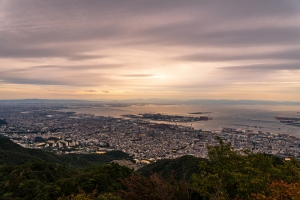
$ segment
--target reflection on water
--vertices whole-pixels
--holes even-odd
[[[213,118],[213,120],[205,121],[201,121],[190,123],[176,123],[188,126],[192,126],[196,129],[211,130],[220,130],[224,127],[242,129],[249,129],[267,132],[282,133],[288,134],[300,137],[300,127],[295,127],[284,124],[275,119],[274,116],[296,117],[300,117],[300,106],[286,106],[282,105],[278,106],[252,105],[153,105],[134,105],[126,107],[96,107],[73,109],[67,111],[74,111],[80,113],[87,113],[94,114],[98,116],[107,116],[120,117],[125,114],[154,113],[159,113],[172,115],[172,114],[176,115],[201,116],[196,114],[190,114],[188,113],[203,112],[208,112],[200,115],[205,116],[209,116]]]

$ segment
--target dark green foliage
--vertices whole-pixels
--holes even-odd
[[[79,193],[81,189],[82,190],[88,193],[90,193],[96,190],[101,193],[110,192],[114,192],[118,190],[122,189],[122,185],[120,181],[123,177],[124,179],[134,172],[130,169],[113,163],[112,164],[100,166],[95,166],[87,168],[83,170],[79,170],[79,173],[74,175],[70,178],[60,179],[57,183],[60,187],[62,194],[66,195],[75,194]]]
[[[126,200],[188,200],[190,195],[189,194],[188,184],[183,181],[176,181],[172,176],[167,179],[163,179],[159,174],[153,174],[146,178],[146,177],[139,175],[132,175],[128,178],[127,178],[122,181],[124,185],[124,190],[120,191],[121,199]]]
[[[34,141],[35,143],[38,142],[44,142],[46,140],[41,137],[35,137]]]
[[[4,120],[0,119],[0,126],[3,125],[9,124]]]
[[[142,168],[140,168],[137,172],[145,176],[149,176],[154,173],[158,173],[159,174],[164,178],[168,178],[172,175],[177,180],[189,180],[192,174],[201,172],[199,170],[198,163],[201,161],[208,161],[206,160],[201,158],[197,158],[192,156],[182,156],[182,157],[175,159],[168,159],[160,160],[154,163],[147,165]]]
[[[20,198],[21,199],[45,199],[46,196],[53,195],[54,190],[47,191],[52,183],[63,177],[69,177],[74,174],[75,170],[73,169],[67,168],[63,165],[51,164],[41,160],[35,160],[22,165],[16,166],[14,167],[5,165],[0,168],[1,179],[0,180],[0,197],[4,199],[9,196],[14,199]]]
[[[59,197],[78,193],[82,190],[89,193],[93,192],[95,189],[98,193],[113,192],[122,189],[122,184],[119,180],[130,176],[133,172],[129,168],[123,167],[117,164],[109,164],[100,166],[96,166],[80,169],[70,168],[66,166],[55,164],[50,164],[41,160],[35,160],[19,166],[11,166],[5,165],[0,168],[0,199],[41,199],[45,200],[56,199]]]
[[[264,154],[254,154],[247,150],[241,152],[237,152],[233,150],[230,144],[224,144],[222,140],[219,140],[219,146],[211,147],[208,146],[208,153],[210,161],[209,163],[205,162],[201,162],[199,166],[202,171],[198,174],[193,175],[192,180],[192,189],[194,190],[205,199],[252,199],[254,194],[260,194],[266,196],[270,195],[270,191],[268,189],[269,185],[276,181],[282,181],[290,183],[300,182],[300,168],[299,163],[295,160],[288,162],[282,162],[282,164],[277,160],[274,161],[272,157]]]
[[[4,137],[5,136],[0,135],[0,150],[8,150],[21,151],[23,148],[19,145],[13,142],[8,138]]]
[[[234,151],[230,144],[225,144],[219,139],[219,145],[212,147],[208,146],[208,152],[209,160],[196,158],[192,156],[185,156],[172,160],[162,160],[139,169],[137,174],[130,169],[117,164],[91,165],[107,161],[114,157],[122,157],[129,159],[128,155],[121,152],[110,152],[103,156],[97,155],[57,155],[40,150],[30,149],[25,149],[13,143],[8,139],[0,140],[0,160],[11,162],[12,165],[0,165],[0,199],[6,200],[15,199],[34,200],[41,199],[45,200],[58,198],[71,200],[72,199],[141,199],[157,200],[164,199],[172,200],[181,199],[263,199],[267,200],[274,199],[299,199],[300,183],[300,164],[295,158],[288,162],[270,155],[262,154],[254,154],[248,150],[240,152]],[[74,166],[85,166],[89,166],[84,168],[74,168]],[[33,158],[34,160],[25,162]]]
[[[50,163],[64,164],[69,166],[76,167],[83,167],[94,164],[103,164],[108,163],[114,160],[127,159],[133,159],[129,155],[123,152],[119,151],[113,151],[106,154],[101,155],[97,154],[77,154],[57,155],[53,153],[38,149],[30,149],[24,148],[19,145],[14,143],[8,138],[4,137],[0,137],[0,165],[7,164],[14,165],[18,165],[23,164],[31,160],[37,159],[41,159]]]

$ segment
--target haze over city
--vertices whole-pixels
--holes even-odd
[[[10,0],[0,0],[0,99],[46,98],[51,99],[82,99],[91,100],[114,99],[155,98],[184,100],[189,99],[237,99],[291,101],[300,101],[300,0],[250,0],[202,1],[198,0],[180,1],[169,0],[164,1],[152,0],[111,1],[79,0],[66,1],[54,0],[48,1],[30,0],[26,1]]]

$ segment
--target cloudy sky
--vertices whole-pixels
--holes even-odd
[[[122,99],[145,98],[182,99],[248,99],[300,101],[300,0],[294,0],[172,0],[46,0],[0,0],[0,99],[41,98],[64,99]]]

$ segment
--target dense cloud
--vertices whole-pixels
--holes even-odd
[[[300,76],[300,2],[296,0],[283,1],[279,0],[224,0],[214,0],[208,1],[192,0],[188,1],[180,0],[153,1],[141,0],[119,1],[73,0],[72,2],[56,0],[47,1],[33,0],[20,1],[16,0],[0,0],[0,85],[12,84],[64,86],[69,86],[88,93],[92,93],[118,90],[126,92],[143,91],[170,91],[179,93],[183,91],[203,92],[210,88],[215,93],[243,82],[247,83],[268,82],[273,85],[294,80]],[[237,87],[235,92],[244,91],[250,89]]]
[[[241,52],[227,52],[217,51],[209,53],[204,53],[206,52],[201,53],[188,55],[180,56],[170,59],[177,59],[180,61],[202,62],[214,62],[235,61],[260,60],[271,60],[276,61],[280,60],[291,61],[300,61],[300,48],[295,48],[297,49],[281,49],[274,52],[247,52],[249,53]]]

